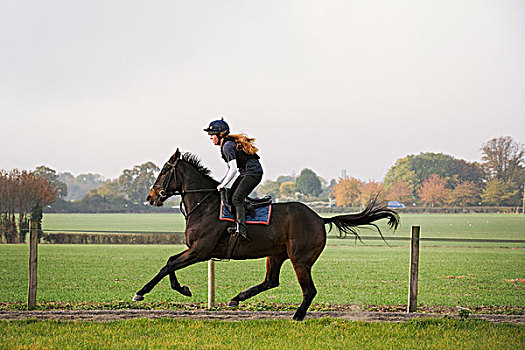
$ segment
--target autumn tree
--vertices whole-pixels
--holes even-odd
[[[34,207],[46,205],[52,203],[56,199],[57,191],[47,180],[34,172],[22,171],[15,169],[9,172],[2,171],[0,178],[0,206],[1,210],[0,215],[1,229],[7,243],[17,243],[24,242],[28,227],[28,220],[27,215]],[[19,221],[17,229],[16,218],[17,212]]]
[[[457,184],[454,189],[449,192],[449,197],[447,202],[452,205],[465,206],[469,206],[477,204],[480,202],[481,198],[480,196],[481,192],[480,188],[472,181],[468,181],[461,183]]]
[[[446,187],[446,181],[437,174],[431,174],[429,178],[425,180],[419,189],[418,194],[421,201],[426,205],[430,205],[431,207],[438,206],[442,204],[446,201],[449,196],[449,191]]]
[[[520,200],[520,189],[515,187],[513,183],[509,183],[495,177],[488,181],[484,190],[481,196],[483,203],[487,205],[492,205],[496,206],[500,205],[507,206],[513,205]]]
[[[509,136],[502,137],[494,138],[483,144],[481,148],[483,164],[482,165],[486,172],[489,179],[496,178],[505,182],[508,183],[512,182],[520,184],[525,181],[525,146]]]
[[[414,200],[413,190],[408,183],[403,180],[398,180],[392,184],[390,188],[387,192],[386,197],[387,200],[392,201],[408,202]]]
[[[502,137],[494,138],[483,144],[481,148],[483,164],[482,165],[486,175],[487,182],[482,196],[484,203],[491,205],[519,205],[521,201],[520,195],[522,183],[525,183],[525,146],[509,136]]]
[[[362,182],[355,178],[345,177],[347,178],[340,178],[335,184],[332,188],[332,192],[336,200],[336,205],[344,207],[349,206],[359,206],[361,203],[361,190]]]
[[[261,196],[268,195],[273,197],[274,198],[279,198],[280,194],[280,183],[275,181],[267,180],[261,184],[257,187],[257,192],[259,196]]]
[[[417,193],[416,189],[420,187],[425,180],[429,178],[432,174],[436,174],[446,181],[449,188],[454,187],[456,183],[467,181],[473,181],[478,184],[481,184],[483,177],[483,173],[479,164],[467,162],[442,153],[422,153],[418,155],[409,155],[403,158],[398,159],[394,165],[389,170],[384,181],[386,188],[390,189],[394,183],[402,180],[413,190],[415,195]]]
[[[279,190],[281,198],[293,198],[295,195],[296,190],[294,182],[284,182],[280,184]]]
[[[49,184],[57,193],[57,198],[64,198],[67,196],[68,192],[67,186],[64,182],[60,180],[55,170],[43,165],[35,168],[33,172],[35,176],[41,178],[46,179]]]
[[[371,199],[376,198],[380,201],[384,201],[385,199],[384,187],[382,183],[379,183],[375,181],[370,181],[361,185],[361,199],[360,201],[361,207],[365,206]]]

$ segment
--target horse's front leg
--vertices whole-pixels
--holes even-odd
[[[180,293],[185,296],[191,297],[192,295],[191,291],[190,291],[189,287],[180,285],[174,271],[170,271],[172,272],[169,272],[170,284],[172,289],[179,292]],[[168,264],[172,261],[176,259],[184,253],[185,252],[182,252],[178,254],[173,256],[168,259]]]
[[[170,283],[173,290],[177,291],[183,295],[186,296],[190,297],[193,295],[192,294],[188,286],[181,286],[176,276],[174,271],[170,272],[169,273]]]
[[[144,295],[152,290],[166,275],[170,275],[171,285],[173,289],[186,296],[192,296],[189,287],[180,285],[175,275],[175,271],[193,264],[205,260],[194,250],[188,249],[185,251],[169,258],[167,263],[152,280],[147,283],[142,289],[137,292],[133,299],[135,301],[140,301],[144,299]]]

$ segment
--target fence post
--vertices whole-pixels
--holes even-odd
[[[419,250],[420,232],[420,226],[412,226],[411,250],[410,257],[410,269],[409,282],[408,305],[407,312],[410,313],[415,311],[417,307],[418,281]]]
[[[28,310],[33,310],[36,306],[37,282],[37,271],[38,249],[38,221],[34,220],[30,220],[30,243],[29,266],[29,278],[28,299],[27,306]]]
[[[210,259],[208,263],[208,309],[211,309],[215,307],[215,267],[214,260]]]

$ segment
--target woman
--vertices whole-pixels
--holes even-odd
[[[221,153],[222,157],[228,166],[228,170],[225,175],[221,180],[217,188],[219,191],[227,186],[235,176],[238,170],[240,174],[231,187],[232,194],[232,202],[236,211],[236,224],[235,232],[246,238],[246,225],[244,201],[245,199],[261,181],[263,173],[262,167],[259,161],[259,157],[256,153],[258,150],[253,144],[256,139],[247,137],[245,134],[229,135],[230,131],[228,124],[222,119],[213,121],[209,124],[208,128],[204,129],[210,136],[210,140],[216,145],[221,147]]]

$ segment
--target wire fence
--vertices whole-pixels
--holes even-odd
[[[43,229],[43,232],[58,233],[72,233],[76,234],[80,233],[87,234],[106,234],[110,235],[125,234],[127,235],[132,234],[151,234],[174,235],[180,236],[185,234],[181,231],[142,231],[120,230],[89,230],[67,229]],[[519,244],[525,244],[525,240],[515,239],[499,239],[477,238],[458,238],[436,237],[421,237],[420,242],[427,242],[474,243],[496,243]],[[385,241],[399,241],[410,242],[412,237],[384,237]],[[383,240],[380,236],[360,236],[362,241],[376,241]],[[343,240],[336,236],[329,236],[328,239],[333,240]],[[353,239],[349,235],[346,239]]]

